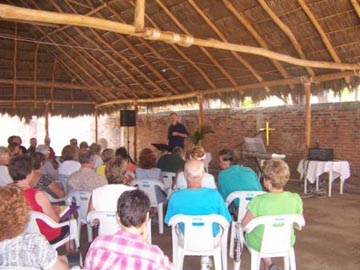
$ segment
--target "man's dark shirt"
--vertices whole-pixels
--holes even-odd
[[[168,147],[169,147],[168,151],[171,152],[172,152],[175,147],[178,146],[184,149],[184,138],[179,136],[172,136],[172,132],[177,132],[189,135],[189,134],[184,125],[178,122],[174,125],[171,124],[168,129],[168,141],[169,139]]]
[[[185,162],[178,154],[174,153],[170,154],[166,154],[160,157],[158,161],[157,166],[159,168],[164,172],[172,172],[176,173],[179,169],[184,169]]]

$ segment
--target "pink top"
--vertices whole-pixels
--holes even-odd
[[[41,220],[37,220],[37,223],[39,227],[40,231],[45,237],[48,241],[50,241],[54,239],[60,235],[61,233],[61,229],[59,228],[53,228],[49,227],[46,223]],[[27,201],[30,207],[33,211],[38,211],[36,212],[44,213],[41,206],[36,202],[35,197],[37,190],[34,188],[28,188],[30,189],[23,190],[23,194]]]
[[[132,269],[141,270],[173,270],[174,266],[163,253],[158,246],[153,245],[143,242],[139,235],[119,230],[113,235],[103,235],[96,238],[91,245],[86,256],[84,268],[86,270],[134,270]]]

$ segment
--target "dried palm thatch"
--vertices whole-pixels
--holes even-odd
[[[360,54],[360,6],[357,0],[186,0],[148,0],[144,10],[143,1],[87,0],[44,1],[38,0],[7,0],[0,3],[0,112],[22,116],[43,115],[46,109],[53,115],[73,116],[93,113],[96,107],[100,113],[110,112],[135,103],[153,105],[195,102],[200,93],[207,99],[216,97],[228,102],[250,96],[256,101],[274,94],[284,99],[290,94],[299,103],[304,95],[303,82],[311,82],[313,94],[328,88],[338,91],[345,86],[350,88],[359,86]]]

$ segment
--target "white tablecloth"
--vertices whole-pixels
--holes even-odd
[[[340,160],[336,161],[320,161],[300,160],[297,170],[300,174],[302,179],[304,174],[306,171],[306,179],[311,183],[315,183],[316,179],[322,174],[326,172],[332,172],[332,177],[331,182],[333,182],[336,178],[340,177],[340,180],[343,182],[350,177],[350,169],[349,162]]]

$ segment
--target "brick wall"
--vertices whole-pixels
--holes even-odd
[[[213,158],[210,167],[218,170],[218,151],[224,148],[231,148],[239,150],[244,137],[251,137],[255,135],[257,130],[265,126],[265,122],[269,122],[270,127],[276,129],[270,132],[270,144],[267,148],[268,152],[287,154],[286,160],[290,166],[292,178],[300,178],[296,170],[299,160],[304,157],[304,126],[305,122],[304,113],[304,106],[300,105],[285,106],[265,108],[243,109],[229,109],[205,110],[205,123],[211,126],[216,133],[208,134],[202,144],[208,152],[212,152]],[[315,146],[317,141],[322,148],[333,148],[335,158],[348,160],[351,165],[352,181],[360,176],[360,158],[359,154],[360,102],[348,102],[346,103],[336,103],[316,104],[312,105],[312,128],[311,145]],[[143,147],[152,147],[150,143],[167,143],[168,113],[159,113],[155,114],[139,114],[137,122],[138,137],[137,144],[138,154]],[[120,136],[126,136],[127,128],[119,127],[119,114],[102,119],[99,129],[99,138],[104,137],[109,143],[109,147],[116,147],[120,144],[126,145],[126,138],[121,141]],[[198,111],[179,111],[180,120],[191,133],[198,125]],[[243,159],[242,163],[256,169],[256,165],[251,159]],[[130,152],[133,153],[133,132],[134,128],[130,128]],[[193,147],[189,138],[186,142],[186,148]],[[263,139],[265,143],[265,135],[261,133]]]

